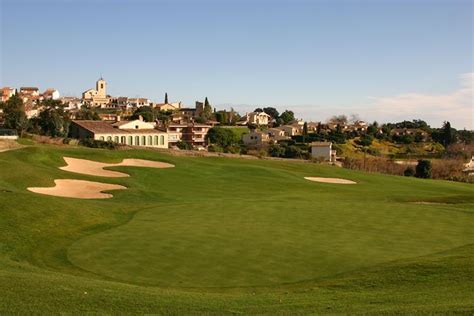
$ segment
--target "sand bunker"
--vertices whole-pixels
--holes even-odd
[[[113,197],[113,194],[102,193],[102,191],[126,189],[126,187],[119,185],[80,180],[64,179],[56,179],[54,187],[32,187],[28,188],[29,191],[42,194],[62,197],[66,197],[86,199],[104,199]]]
[[[166,163],[148,160],[134,159],[125,159],[120,163],[112,164],[114,163],[105,163],[97,162],[89,160],[66,157],[63,157],[67,165],[59,168],[62,170],[78,173],[97,176],[110,177],[128,177],[129,175],[125,173],[116,171],[104,170],[105,167],[122,166],[148,167],[155,168],[169,168],[174,167],[174,165]]]
[[[350,180],[337,178],[332,178],[314,177],[305,177],[306,180],[325,183],[340,184],[356,184],[356,182]]]

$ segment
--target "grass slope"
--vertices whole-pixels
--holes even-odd
[[[474,212],[473,185],[362,173],[322,165],[294,162],[242,160],[238,159],[176,157],[145,150],[109,151],[81,148],[34,145],[30,147],[0,154],[0,313],[56,313],[60,312],[153,313],[253,314],[298,313],[397,313],[474,312],[474,231],[472,227]],[[26,191],[27,186],[50,186],[56,178],[81,179],[126,185],[128,190],[113,192],[114,198],[106,200],[80,200],[39,195]],[[118,162],[124,158],[154,159],[175,164],[177,168],[157,169],[121,167],[111,168],[131,173],[130,178],[105,178],[68,173],[57,168],[64,165],[63,156],[91,159],[106,162]],[[304,180],[303,176],[341,177],[357,181],[357,185],[349,186],[317,183]],[[412,201],[433,201],[446,204],[417,205]]]

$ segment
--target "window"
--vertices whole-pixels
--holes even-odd
[[[107,139],[107,141],[112,141],[112,137],[110,136],[108,136]]]
[[[160,137],[160,145],[164,145],[164,137],[162,134]]]
[[[119,137],[117,136],[114,137],[114,142],[118,143],[119,141]]]
[[[148,139],[148,145],[153,145],[152,138],[152,136],[149,136]]]
[[[104,87],[104,84],[102,82],[101,84],[101,89],[105,88]]]
[[[105,140],[104,136],[100,136],[99,140],[104,141]]]
[[[137,125],[136,124],[135,129],[139,129],[139,126]]]
[[[158,145],[158,136],[155,136],[154,139],[154,145]]]
[[[120,143],[125,144],[126,142],[126,137],[124,136],[122,136],[120,142]]]
[[[128,145],[133,145],[133,136],[129,136],[128,139]]]
[[[142,136],[142,145],[144,145],[145,147],[146,143],[146,136]]]
[[[140,145],[140,138],[141,137],[137,136],[135,138],[135,145],[138,146]]]

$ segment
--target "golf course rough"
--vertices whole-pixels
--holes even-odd
[[[111,151],[76,147],[61,147],[38,144],[0,154],[0,314],[69,313],[247,314],[410,313],[472,313],[474,309],[474,231],[472,227],[474,212],[474,187],[468,184],[363,173],[319,164],[207,157],[178,157],[148,150]],[[128,189],[113,191],[113,199],[85,199],[77,203],[70,199],[28,192],[28,187],[50,187],[54,180],[65,178],[123,186]],[[128,174],[129,177],[107,177],[74,173],[59,169],[64,163],[63,157],[90,160],[107,164],[117,164],[126,159],[140,159],[164,162],[177,167],[163,169],[111,166],[107,170]],[[310,176],[353,180],[357,185],[314,183],[303,178]],[[437,204],[415,204],[415,200]]]

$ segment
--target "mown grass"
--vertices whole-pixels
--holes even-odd
[[[173,313],[227,314],[364,313],[468,313],[474,311],[474,231],[472,227],[474,203],[472,185],[442,181],[424,180],[364,173],[309,163],[212,158],[174,157],[148,150],[109,151],[83,148],[34,145],[26,148],[0,154],[0,313]],[[56,167],[64,165],[63,155],[113,163],[129,157],[164,161],[177,165],[172,169],[114,168],[131,174],[130,178],[105,178],[69,173]],[[127,190],[113,192],[114,198],[106,200],[81,200],[40,195],[25,191],[28,186],[50,186],[56,178],[84,179],[126,185]],[[350,186],[314,183],[304,180],[302,176],[323,176],[347,178],[359,182]],[[450,204],[415,204],[414,201],[441,202]]]

